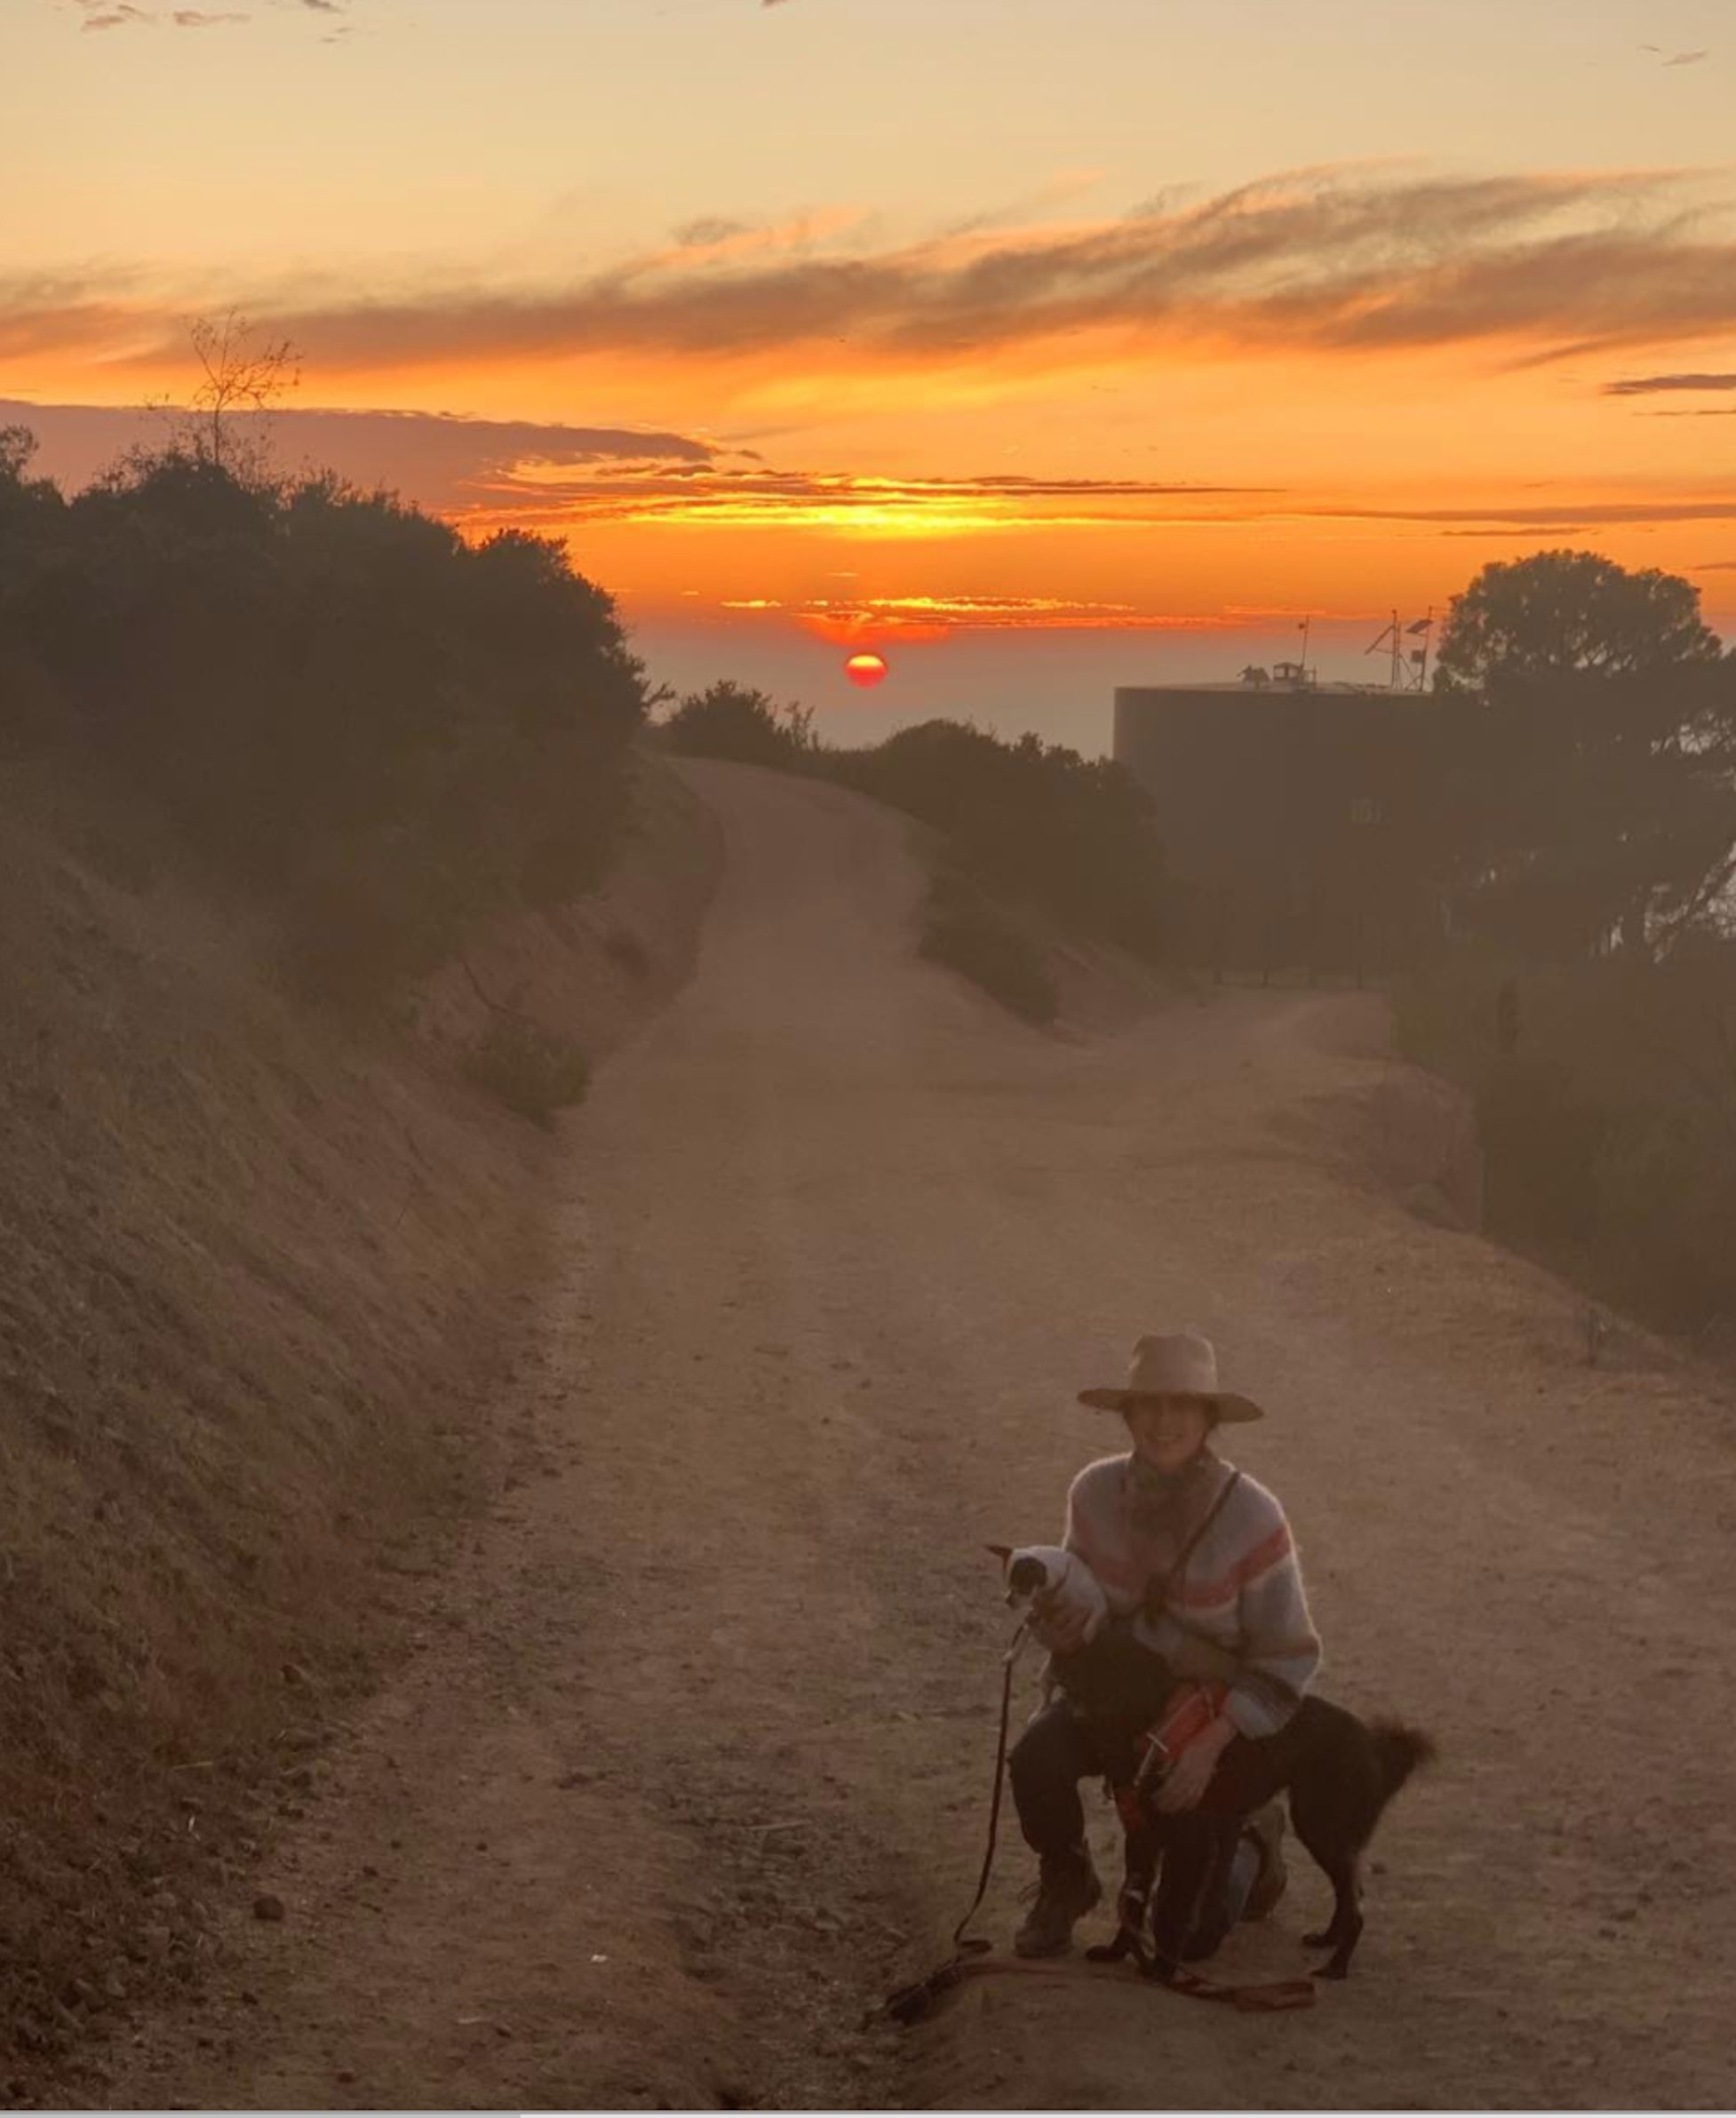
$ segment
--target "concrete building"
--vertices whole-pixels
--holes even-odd
[[[1300,673],[1282,665],[1273,678],[1256,671],[1237,684],[1119,689],[1115,692],[1113,754],[1149,791],[1179,899],[1183,948],[1192,959],[1230,968],[1359,970],[1388,965],[1402,949],[1401,931],[1416,912],[1406,887],[1406,834],[1415,825],[1421,697],[1413,693],[1300,682]]]

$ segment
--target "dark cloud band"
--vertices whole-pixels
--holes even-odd
[[[474,282],[386,299],[313,298],[290,286],[253,290],[250,311],[296,339],[313,367],[353,373],[441,363],[609,356],[805,363],[810,370],[964,364],[1011,357],[1031,369],[1077,361],[1082,348],[1130,356],[1159,344],[1229,346],[1249,352],[1388,352],[1483,345],[1517,361],[1706,338],[1736,330],[1736,235],[1682,174],[1525,175],[1381,182],[1310,173],[1268,179],[1190,206],[1156,208],[1080,229],[997,230],[880,252],[838,245],[777,259],[648,257],[561,288],[477,291]],[[139,364],[160,367],[176,341],[165,303],[162,315],[137,315]],[[28,310],[7,304],[14,329],[29,327]]]
[[[1615,380],[1603,386],[1602,394],[1621,397],[1679,392],[1710,392],[1736,390],[1736,373],[1715,373],[1666,374]]]
[[[365,487],[386,487],[437,510],[460,512],[504,475],[541,467],[568,475],[580,466],[657,465],[669,471],[711,461],[705,442],[667,431],[468,419],[410,412],[286,409],[263,418],[244,413],[231,419],[238,438],[268,436],[273,455],[288,471],[305,466],[329,469]],[[0,425],[29,426],[42,445],[41,467],[70,486],[79,487],[134,445],[162,445],[174,432],[171,417],[137,408],[52,405],[0,400]]]

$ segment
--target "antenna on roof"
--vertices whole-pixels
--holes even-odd
[[[1396,607],[1391,612],[1390,624],[1366,649],[1366,654],[1374,654],[1388,648],[1390,651],[1390,689],[1397,692],[1403,688],[1405,652],[1401,628]]]
[[[1431,604],[1426,617],[1402,626],[1396,608],[1392,610],[1390,623],[1365,651],[1369,655],[1387,649],[1390,656],[1390,688],[1392,691],[1425,689],[1434,611]],[[1421,637],[1422,646],[1407,649],[1406,639]]]
[[[1427,689],[1428,665],[1431,644],[1434,609],[1431,603],[1425,617],[1412,624],[1407,629],[1409,635],[1421,638],[1422,644],[1410,652],[1409,659],[1413,671],[1412,688],[1419,691]]]

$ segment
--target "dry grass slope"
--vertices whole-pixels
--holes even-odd
[[[368,1033],[293,1007],[260,971],[261,936],[180,886],[122,821],[77,806],[15,765],[0,776],[0,1115],[5,1147],[0,1207],[0,1550],[7,1615],[0,1652],[0,2095],[27,2093],[36,2071],[152,1991],[197,1979],[217,1899],[239,1891],[330,1722],[394,1650],[394,1576],[423,1567],[449,1525],[487,1498],[498,1453],[486,1430],[484,1389],[506,1324],[540,1276],[547,1139],[463,1083],[458,1061],[485,1027],[488,1010],[455,970],[423,994],[414,1021]],[[638,837],[602,897],[481,936],[472,967],[599,1057],[684,976],[716,862],[708,818],[664,771],[647,774]]]

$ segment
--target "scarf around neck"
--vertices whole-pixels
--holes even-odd
[[[1223,1465],[1204,1443],[1187,1463],[1172,1472],[1160,1471],[1135,1451],[1128,1460],[1127,1482],[1131,1521],[1136,1531],[1145,1535],[1184,1535],[1209,1505]]]

